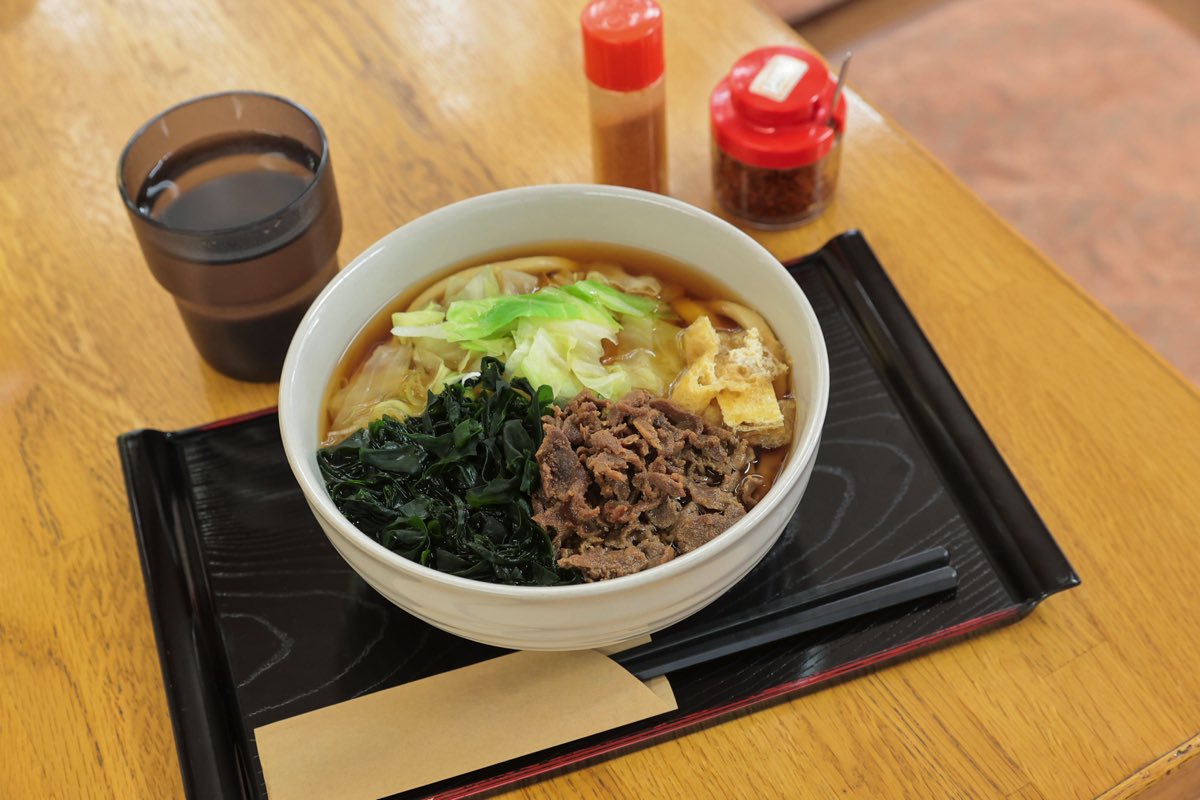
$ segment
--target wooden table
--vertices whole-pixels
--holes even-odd
[[[115,190],[114,163],[128,135],[155,112],[183,98],[221,88],[254,87],[296,98],[323,120],[332,143],[346,225],[341,250],[344,262],[387,231],[433,208],[474,194],[523,184],[589,180],[590,165],[575,2],[352,2],[159,3],[8,0],[0,6],[0,451],[2,557],[0,571],[0,796],[172,798],[182,790],[114,437],[138,426],[177,428],[274,404],[275,386],[236,383],[212,372],[195,355],[171,302],[147,272]],[[801,230],[760,237],[781,258],[803,254],[848,227],[863,229],[958,383],[1083,578],[1083,587],[1054,598],[1022,623],[848,683],[522,790],[526,797],[948,797],[1059,798],[1126,797],[1196,781],[1200,701],[1197,521],[1200,517],[1200,396],[893,125],[854,94],[839,192],[831,211]],[[715,81],[739,55],[756,46],[797,40],[786,26],[747,1],[666,1],[672,194],[711,208],[705,99]]]

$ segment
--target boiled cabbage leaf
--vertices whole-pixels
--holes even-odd
[[[411,362],[425,377],[424,386],[437,393],[440,382],[458,381],[478,370],[481,357],[490,356],[506,362],[508,375],[528,378],[534,386],[550,385],[556,398],[569,399],[585,389],[607,398],[616,398],[637,387],[663,394],[677,369],[674,338],[679,328],[662,319],[664,306],[656,299],[619,291],[599,275],[562,286],[547,286],[525,294],[503,294],[504,288],[525,287],[529,283],[487,268],[453,287],[453,297],[444,308],[435,302],[424,309],[393,314],[393,336],[412,345]],[[629,328],[630,342],[620,348],[626,352],[614,363],[605,363],[606,342],[615,345],[624,328]]]

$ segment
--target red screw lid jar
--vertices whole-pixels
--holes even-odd
[[[713,142],[713,182],[717,201],[728,213],[753,226],[765,228],[787,228],[808,220],[823,212],[836,188],[846,109],[844,97],[837,97],[837,108],[833,108],[837,82],[817,55],[795,47],[777,46],[755,50],[739,60],[715,88],[709,101]]]

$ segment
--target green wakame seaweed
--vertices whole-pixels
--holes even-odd
[[[575,571],[556,569],[553,545],[546,531],[533,521],[529,499],[538,486],[539,476],[535,453],[543,438],[541,419],[552,403],[552,390],[546,385],[535,391],[525,378],[504,379],[504,364],[491,357],[483,359],[479,377],[445,386],[439,395],[430,394],[425,413],[402,422],[388,416],[373,422],[336,445],[318,450],[318,463],[333,502],[350,522],[391,550],[422,565],[463,577],[498,583],[522,585],[553,585],[578,581]]]

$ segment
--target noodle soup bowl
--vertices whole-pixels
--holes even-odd
[[[352,261],[322,292],[299,325],[282,371],[279,402],[280,427],[287,458],[318,523],[341,556],[366,582],[395,605],[437,627],[472,640],[514,649],[563,650],[606,646],[658,631],[702,609],[742,579],[771,550],[798,506],[812,472],[827,404],[829,383],[827,354],[816,316],[797,284],[767,250],[741,231],[708,212],[664,196],[616,187],[589,185],[547,185],[503,191],[458,202],[417,219],[388,234]],[[337,509],[325,489],[316,459],[326,387],[344,354],[368,322],[384,312],[399,297],[452,265],[546,242],[586,242],[634,248],[685,264],[728,287],[730,295],[763,314],[788,353],[797,417],[791,448],[770,490],[754,508],[715,539],[664,564],[630,575],[592,583],[547,587],[496,585],[441,573],[395,554],[352,525]]]

